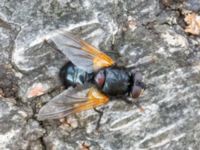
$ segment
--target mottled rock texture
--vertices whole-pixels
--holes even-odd
[[[0,149],[5,150],[40,150],[44,149],[65,150],[83,149],[104,150],[138,150],[142,149],[153,150],[185,150],[187,149],[198,150],[200,146],[200,37],[191,35],[184,32],[185,26],[183,12],[190,11],[200,14],[200,4],[199,0],[182,0],[178,1],[168,0],[111,0],[107,1],[97,0],[96,1],[88,0],[0,0],[0,7],[0,119]],[[139,64],[149,58],[155,58],[155,63],[140,66],[136,69],[141,71],[148,86],[144,94],[140,99],[141,103],[145,110],[144,112],[140,112],[134,105],[128,105],[122,101],[113,101],[108,104],[105,109],[99,132],[95,130],[98,115],[92,110],[78,114],[69,116],[68,121],[62,120],[58,120],[39,122],[36,117],[36,115],[41,106],[63,90],[58,77],[58,73],[63,64],[67,61],[63,55],[44,42],[45,36],[48,36],[49,32],[61,28],[65,28],[96,46],[110,55],[120,63],[126,65],[130,65]],[[34,96],[35,92],[31,92],[36,86],[41,91]],[[71,127],[68,122],[72,123]]]

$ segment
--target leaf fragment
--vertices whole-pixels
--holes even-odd
[[[185,30],[185,32],[190,33],[194,35],[200,35],[200,16],[199,16],[195,13],[189,13],[188,15],[187,13],[184,19],[184,20],[188,25]]]

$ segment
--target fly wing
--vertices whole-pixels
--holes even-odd
[[[61,118],[66,116],[72,113],[73,108],[75,104],[83,103],[87,101],[87,97],[85,95],[83,96],[78,96],[72,91],[66,90],[64,91],[52,99],[46,104],[41,108],[37,116],[38,120],[55,119]]]
[[[70,61],[77,66],[82,69],[90,73],[94,71],[95,70],[105,67],[108,67],[114,64],[114,61],[108,56],[96,48],[84,41],[76,37],[63,29],[59,29],[61,30],[57,30],[50,35],[46,40],[52,42],[57,50],[61,51]]]
[[[66,90],[54,98],[48,103],[41,108],[37,117],[38,117],[38,120],[53,119],[61,118],[73,113],[75,113],[90,109],[106,104],[109,100],[109,98],[105,95],[94,88],[90,88],[90,89],[85,96],[78,97],[71,93],[69,94],[70,93]]]

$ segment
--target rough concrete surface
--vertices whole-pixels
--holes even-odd
[[[200,144],[200,35],[193,35],[185,32],[184,13],[190,11],[200,15],[200,0],[181,0],[177,1],[169,0],[111,0],[105,1],[97,0],[0,0],[0,7],[0,123],[0,150],[79,150],[149,150],[200,150]],[[120,63],[129,66],[139,63],[149,58],[154,58],[155,62],[150,64],[142,65],[137,68],[144,76],[144,81],[149,86],[140,100],[145,111],[141,112],[133,105],[128,105],[122,101],[112,101],[106,106],[99,131],[95,130],[98,114],[92,110],[69,116],[67,120],[51,120],[41,122],[37,120],[36,115],[41,107],[53,97],[62,92],[63,88],[58,77],[59,70],[66,61],[64,56],[44,42],[44,38],[52,31],[63,27],[86,40],[113,57]],[[34,88],[39,88],[40,92],[34,92]]]

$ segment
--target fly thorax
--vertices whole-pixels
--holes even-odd
[[[123,95],[128,92],[130,82],[128,81],[130,80],[129,75],[125,70],[118,68],[111,67],[109,68],[103,69],[98,72],[95,77],[95,81],[97,85],[102,91],[103,92],[111,96],[122,95]]]
[[[105,82],[105,77],[106,79],[105,75],[105,71],[103,70],[99,70],[101,71],[97,72],[94,78],[95,85],[99,88],[101,88],[99,89],[103,88],[103,86]]]

